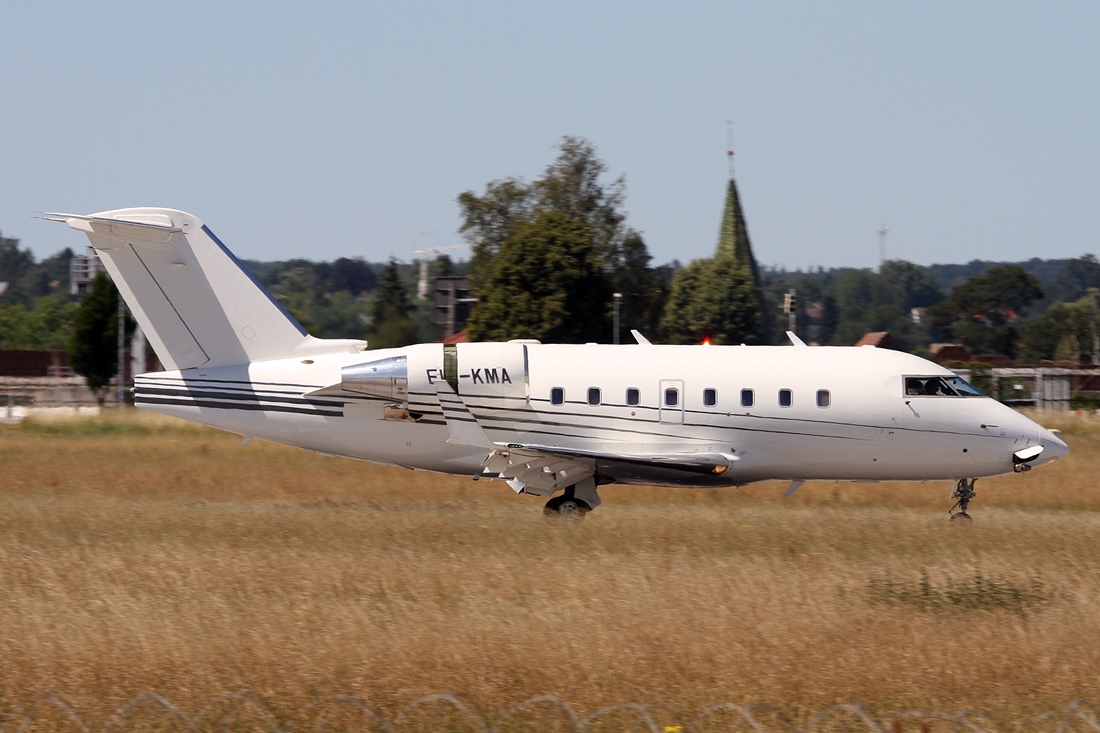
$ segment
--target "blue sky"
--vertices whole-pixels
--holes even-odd
[[[921,263],[1073,256],[1100,250],[1100,2],[937,2],[508,2],[296,3],[269,1],[167,3],[146,1],[8,3],[0,13],[0,232],[19,238],[41,257],[87,240],[64,227],[32,219],[36,211],[91,212],[140,204],[181,208],[199,216],[241,257],[259,259],[362,257],[412,259],[417,248],[461,243],[456,195],[505,176],[536,177],[551,160],[563,134],[591,139],[613,175],[626,175],[628,222],[643,232],[656,262],[709,256],[715,246],[726,176],[726,120],[733,120],[737,175],[754,247],[760,262],[794,267],[877,265],[879,226],[888,227],[887,254]]]

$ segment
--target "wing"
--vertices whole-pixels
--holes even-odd
[[[436,389],[449,433],[448,443],[478,447],[486,450],[487,455],[483,462],[484,473],[506,481],[514,491],[546,496],[594,475],[600,466],[626,465],[701,474],[719,475],[729,469],[739,458],[731,453],[695,452],[655,453],[596,450],[541,444],[501,443],[492,441],[463,401],[444,380],[436,381]]]

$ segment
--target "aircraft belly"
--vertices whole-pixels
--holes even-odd
[[[476,476],[480,474],[485,453],[466,446],[453,446],[446,443],[448,435],[444,426],[397,422],[378,419],[362,419],[290,414],[165,404],[138,404],[141,408],[253,438],[327,454],[410,468]]]

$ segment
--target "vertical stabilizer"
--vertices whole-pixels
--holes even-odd
[[[169,369],[222,366],[365,346],[364,342],[314,340],[198,218],[184,212],[159,208],[129,208],[89,215],[51,214],[45,218],[66,222],[70,227],[85,232],[164,366]]]

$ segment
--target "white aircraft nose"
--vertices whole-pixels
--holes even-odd
[[[1065,442],[1048,430],[1043,428],[1040,434],[1040,444],[1044,449],[1040,459],[1045,463],[1065,457],[1069,452],[1069,447]]]

